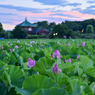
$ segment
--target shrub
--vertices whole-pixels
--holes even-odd
[[[90,34],[94,33],[94,30],[92,25],[87,25],[86,32],[87,33],[92,33]]]
[[[32,38],[49,38],[49,35],[29,35],[28,37],[29,39]]]

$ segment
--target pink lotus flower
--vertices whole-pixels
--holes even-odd
[[[35,67],[35,61],[34,61],[30,58],[28,58],[28,60],[27,64],[28,64],[27,66],[28,68],[33,67],[31,68]]]
[[[9,52],[12,52],[12,49],[9,49]]]
[[[33,46],[31,45],[30,45],[31,47]]]
[[[85,42],[83,42],[81,46],[84,47],[85,46]]]
[[[56,65],[52,68],[52,72],[57,75],[59,74],[59,70],[57,64],[54,64]]]
[[[16,44],[15,49],[19,48]]]
[[[71,63],[72,62],[71,59],[66,60]]]
[[[79,55],[77,55],[77,59],[79,60]]]
[[[67,44],[67,46],[70,46],[70,44]]]
[[[12,45],[11,43],[10,46]]]
[[[60,44],[63,45],[63,43]]]
[[[20,43],[19,39],[17,42],[18,43]]]
[[[55,50],[53,53],[52,58],[61,58],[60,53],[58,50]]]
[[[61,71],[63,70],[59,69],[60,72],[63,72]]]
[[[3,46],[1,46],[1,50],[3,50]]]
[[[31,41],[30,44],[35,43],[35,41]]]
[[[32,44],[32,41],[29,43]]]
[[[32,41],[32,43],[35,43],[35,41]]]

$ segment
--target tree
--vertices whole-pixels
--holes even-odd
[[[95,34],[95,27],[93,27],[94,31]]]
[[[72,29],[69,29],[66,33],[67,38],[68,38],[70,37],[68,36],[73,37],[74,31],[73,33]]]
[[[14,38],[16,38],[21,39],[26,38],[27,34],[27,31],[25,30],[20,26],[16,26],[14,30],[12,32]]]
[[[54,35],[58,34],[56,35],[61,38],[65,35],[66,35],[66,34],[68,31],[68,27],[64,24],[60,24],[56,25],[53,29],[53,31]]]
[[[0,25],[0,37],[4,37],[5,35],[5,30],[4,32],[1,22]]]
[[[52,30],[56,25],[56,23],[55,22],[51,22],[48,27],[49,31],[53,31]]]
[[[37,22],[38,28],[43,28],[47,29],[48,25],[48,22],[47,21],[43,21],[41,22]]]
[[[90,34],[94,33],[94,30],[92,25],[87,25],[86,32],[87,33],[92,33]]]

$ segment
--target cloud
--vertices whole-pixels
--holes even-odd
[[[95,2],[91,3],[88,2],[88,0],[66,0],[67,2],[72,3],[81,3],[81,5],[76,8],[79,8],[83,10],[86,9],[86,8],[92,6],[90,5],[95,5]],[[90,1],[91,1],[92,0],[90,0]]]
[[[32,8],[22,7],[10,5],[0,5],[0,9],[1,8],[14,9],[16,9],[18,11],[26,11],[35,12],[33,13],[37,12],[41,12],[43,10],[39,9]]]
[[[73,11],[79,11],[80,13],[87,14],[95,15],[95,5],[92,5],[83,10],[80,8],[73,9]]]
[[[88,1],[86,2],[88,3],[92,3],[90,4],[95,3],[95,0],[90,1],[92,0]]]
[[[66,0],[54,0],[56,1],[52,0],[35,0],[33,1],[39,2],[46,5],[61,5],[67,2]]]
[[[10,30],[14,29],[15,25],[8,24],[4,23],[3,26],[4,29],[6,30]]]
[[[68,12],[63,12],[63,14],[66,14],[71,15],[75,17],[76,17],[77,20],[82,20],[94,18],[95,20],[95,15],[85,14],[81,13],[77,11],[66,11]]]
[[[57,6],[51,5],[43,5],[42,3],[33,1],[34,0],[27,0],[29,1],[25,0],[8,0],[4,1],[0,1],[0,4],[5,5],[11,5],[19,7],[24,7],[31,8],[40,9],[44,9],[56,7]]]
[[[14,15],[16,14],[10,13],[0,13],[0,15]]]
[[[69,3],[64,5],[72,6],[76,7],[82,5],[81,3]]]
[[[76,21],[83,20],[93,18],[95,18],[95,0],[54,0],[56,1],[52,0],[51,1],[45,0],[27,0],[29,1],[25,0],[0,0],[0,22],[6,25],[3,26],[8,28],[5,28],[5,29],[9,28],[6,26],[8,25],[13,28],[13,26],[14,26],[24,21],[24,20],[26,16],[31,23],[39,21],[47,20],[48,22],[52,22],[61,23],[62,21],[69,20],[73,21],[78,20]]]

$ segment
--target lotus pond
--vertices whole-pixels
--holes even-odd
[[[32,40],[34,39],[28,40],[29,39],[23,40],[19,40],[15,39],[17,40],[0,40],[0,95],[95,95],[95,40],[89,40],[83,39],[85,40],[77,39],[55,39],[51,40],[47,39],[42,39]]]

